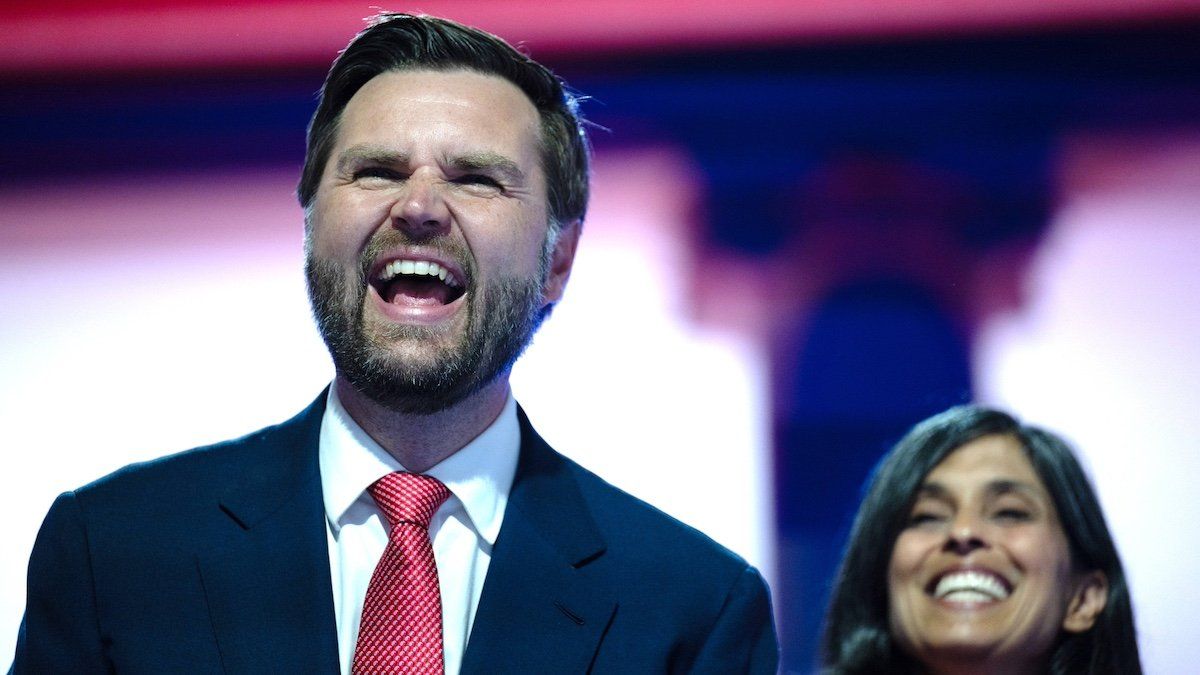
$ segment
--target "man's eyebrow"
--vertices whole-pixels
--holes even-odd
[[[336,165],[339,172],[343,171],[352,164],[363,163],[377,164],[393,166],[407,164],[409,158],[407,154],[389,150],[377,146],[365,145],[355,145],[343,151],[338,155]]]
[[[500,154],[493,152],[484,151],[456,156],[450,159],[449,164],[460,171],[487,171],[500,173],[504,177],[515,182],[524,182],[525,174],[514,161]]]

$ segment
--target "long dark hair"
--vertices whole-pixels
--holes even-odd
[[[1052,433],[1022,424],[1007,413],[976,406],[957,406],[916,425],[878,464],[856,517],[831,596],[823,641],[823,662],[826,672],[840,675],[919,672],[919,668],[898,646],[890,634],[887,570],[894,544],[906,522],[916,491],[929,472],[958,447],[984,436],[998,434],[1016,438],[1052,498],[1071,549],[1072,561],[1079,569],[1103,571],[1109,583],[1107,603],[1091,629],[1080,633],[1063,633],[1050,656],[1049,672],[1055,675],[1073,673],[1138,675],[1141,671],[1129,591],[1122,565],[1093,488],[1068,444]]]

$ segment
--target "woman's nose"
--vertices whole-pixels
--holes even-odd
[[[977,549],[989,546],[982,530],[980,522],[974,517],[961,513],[951,521],[944,548],[946,550],[961,555],[966,555]]]

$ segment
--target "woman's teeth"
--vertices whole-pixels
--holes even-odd
[[[934,598],[963,602],[981,602],[1006,599],[1010,593],[1004,584],[993,575],[986,573],[971,571],[964,571],[951,573],[944,576],[938,582],[934,591]]]

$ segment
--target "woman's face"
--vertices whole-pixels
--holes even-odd
[[[1014,437],[990,434],[957,448],[931,471],[920,486],[906,526],[894,544],[888,572],[890,624],[892,633],[904,650],[935,672],[962,668],[1034,672],[1042,667],[1059,632],[1088,630],[1103,607],[1108,589],[1102,573],[1075,573],[1068,545],[1051,497]]]

